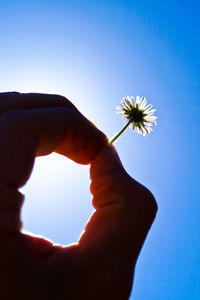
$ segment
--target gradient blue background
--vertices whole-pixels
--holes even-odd
[[[110,137],[122,127],[123,121],[115,113],[115,108],[124,95],[143,96],[157,109],[158,125],[150,136],[144,138],[128,129],[115,144],[125,167],[130,175],[145,185],[155,194],[159,207],[159,211],[138,260],[131,299],[138,300],[179,300],[200,300],[200,257],[199,253],[200,219],[199,156],[200,80],[200,6],[199,1],[176,0],[160,1],[97,1],[80,0],[66,1],[9,1],[0,1],[0,91],[10,91],[56,93],[67,96],[79,109]],[[25,230],[46,236],[56,242],[64,244],[76,242],[92,210],[89,188],[88,166],[80,166],[60,156],[54,154],[47,157],[37,159],[31,179],[23,190],[27,194],[22,214]]]

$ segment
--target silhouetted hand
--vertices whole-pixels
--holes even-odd
[[[64,97],[53,95],[6,93],[0,93],[0,100],[0,237],[1,241],[0,254],[0,300],[30,300],[34,299],[47,300],[55,299],[86,300],[128,299],[131,290],[133,274],[136,261],[146,236],[156,214],[157,206],[153,196],[146,188],[131,178],[125,171],[113,146],[109,146],[105,135],[94,126]],[[26,235],[21,232],[20,210],[23,202],[23,195],[17,190],[25,184],[31,173],[35,157],[52,153],[57,152],[81,164],[91,163],[90,173],[91,179],[91,190],[95,210],[77,244],[67,247],[56,246],[42,238]]]

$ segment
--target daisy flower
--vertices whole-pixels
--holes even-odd
[[[110,144],[114,142],[123,132],[129,125],[131,128],[144,136],[147,134],[149,134],[152,130],[151,126],[156,125],[156,121],[157,117],[153,115],[156,110],[154,109],[151,110],[152,106],[151,104],[147,105],[147,102],[144,96],[140,98],[138,95],[135,100],[133,96],[129,97],[128,95],[127,97],[122,99],[121,104],[116,108],[120,111],[116,112],[123,115],[123,118],[127,120],[127,122],[120,132],[110,141]]]

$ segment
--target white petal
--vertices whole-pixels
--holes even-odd
[[[147,102],[146,98],[144,97],[142,97],[142,100],[140,104],[140,109],[142,109],[146,106]]]
[[[136,98],[136,104],[139,104],[140,98],[138,95]]]
[[[119,106],[120,107],[123,109],[124,109],[124,104],[121,100],[121,102]]]
[[[123,101],[123,105],[125,109],[129,109],[129,105],[127,103],[127,99],[124,99]]]
[[[149,124],[157,125],[155,124],[157,124],[156,120],[152,120],[147,122]]]
[[[150,122],[156,122],[156,120],[155,119],[145,118],[145,119],[147,123]]]
[[[127,107],[125,100],[123,100],[122,107],[123,105],[123,110],[128,108]]]
[[[148,135],[150,133],[149,129],[147,128],[149,127],[145,127],[145,129]]]
[[[133,106],[134,108],[135,104],[134,97],[132,95],[131,98],[131,103]]]
[[[148,105],[147,105],[144,109],[145,112],[148,113],[146,112],[152,108],[152,104],[150,104]]]
[[[157,110],[155,109],[148,111],[148,115],[150,115],[155,114],[153,113]]]
[[[123,105],[125,99],[124,97],[121,101],[121,105]]]
[[[149,132],[146,126],[143,126],[143,130],[147,133],[145,134],[149,134]]]
[[[148,133],[143,127],[143,136],[146,136]]]
[[[133,123],[131,123],[131,126],[132,130],[135,130],[135,124]]]
[[[143,102],[144,97],[141,97],[139,103],[138,102],[139,109],[141,109],[141,105]]]
[[[123,111],[119,111],[117,112],[116,113],[116,114],[120,114],[124,115],[124,112]]]
[[[150,134],[152,131],[153,131],[151,127],[147,127],[149,131]]]
[[[153,126],[157,124],[156,121],[149,121],[148,120],[147,125],[152,126]]]
[[[138,127],[137,126],[137,131],[138,133],[143,135],[143,129]]]
[[[146,133],[143,127],[141,127],[140,130],[142,135],[145,136]]]
[[[147,120],[153,121],[157,119],[157,117],[155,116],[148,116],[150,117],[146,116],[145,119],[145,120],[149,121]]]
[[[130,107],[130,103],[131,105],[130,100],[129,102],[126,98],[125,100],[125,101],[127,105],[129,109]]]
[[[142,96],[138,102],[138,105],[140,109],[140,105],[143,99],[143,98]]]
[[[148,127],[147,128],[149,132],[149,133],[153,131],[152,128]]]

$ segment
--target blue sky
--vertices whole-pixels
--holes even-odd
[[[159,212],[137,262],[133,293],[130,299],[139,300],[187,300],[198,300],[200,296],[200,265],[199,252],[200,220],[199,155],[200,81],[200,5],[198,1],[178,0],[170,1],[121,1],[87,1],[74,0],[66,1],[9,1],[0,1],[0,91],[9,91],[58,93],[66,96],[89,118],[110,137],[123,126],[123,122],[115,113],[115,108],[124,95],[143,96],[157,108],[158,124],[151,135],[145,138],[127,130],[115,144],[124,165],[130,175],[148,187],[154,194],[158,202]],[[92,211],[89,189],[88,166],[80,166],[60,156],[54,154],[47,157],[37,159],[31,179],[24,188],[26,199],[22,214],[25,230],[46,236],[56,242],[64,244],[75,242],[83,229],[85,223]]]

